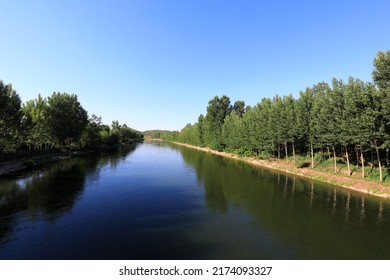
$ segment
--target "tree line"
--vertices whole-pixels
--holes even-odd
[[[101,122],[101,118],[95,115],[89,116],[87,112],[78,101],[77,95],[65,93],[55,92],[50,97],[44,98],[40,95],[35,99],[23,103],[11,84],[6,85],[0,79],[0,159],[4,159],[17,154],[32,154],[43,153],[51,151],[63,151],[87,149],[91,149],[95,150],[115,147],[121,145],[135,143],[143,140],[143,135],[139,132],[127,126],[126,124],[120,125],[118,121],[113,121],[111,126],[106,125]]]
[[[179,133],[178,131],[160,130],[148,130],[143,132],[145,139],[164,139],[168,141],[174,141],[176,140]]]
[[[216,96],[208,103],[206,115],[200,115],[197,122],[193,124],[188,124],[177,134],[171,132],[170,137],[178,141],[198,146],[207,146],[216,150],[232,152],[242,155],[249,156],[253,155],[261,158],[294,159],[302,168],[306,164],[314,168],[317,161],[328,160],[334,164],[334,173],[339,171],[338,164],[344,164],[350,176],[352,172],[351,164],[355,164],[360,166],[362,178],[366,175],[365,167],[378,167],[379,173],[379,180],[383,181],[383,166],[388,172],[389,164],[390,132],[390,50],[385,52],[379,51],[374,61],[373,82],[364,82],[351,76],[347,82],[334,78],[330,84],[321,82],[300,92],[297,99],[291,95],[283,96],[276,95],[272,98],[264,98],[254,106],[245,106],[244,101],[237,101],[232,104],[229,97],[225,96],[220,97]],[[310,160],[306,162],[297,160],[307,155]]]

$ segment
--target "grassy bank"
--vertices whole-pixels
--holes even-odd
[[[241,157],[233,153],[221,152],[204,147],[199,147],[178,142],[172,142],[172,143],[210,153],[221,156],[246,162],[253,165],[273,169],[308,178],[328,183],[356,191],[388,199],[390,199],[390,187],[379,183],[367,180],[362,178],[352,177],[340,174],[336,174],[309,168],[298,168],[294,163],[283,161],[259,159],[255,157]]]

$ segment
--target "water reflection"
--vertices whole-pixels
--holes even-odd
[[[312,208],[313,201],[314,195],[314,185],[312,181],[310,184],[310,208]]]
[[[351,195],[348,191],[347,198],[347,199],[345,207],[345,221],[348,222],[349,215],[350,211],[350,205]]]
[[[294,197],[295,187],[295,182],[296,178],[294,176],[293,178],[293,182],[292,186],[291,199],[295,198]]]
[[[383,214],[384,209],[383,207],[383,203],[381,202],[379,202],[379,207],[377,221],[377,226],[381,226],[381,222],[382,223],[384,219]]]
[[[363,196],[361,199],[360,219],[360,224],[362,225],[366,216],[365,205],[365,201]]]
[[[290,177],[286,174],[265,170],[234,161],[184,148],[180,148],[184,161],[195,169],[199,181],[204,185],[207,204],[211,209],[225,213],[230,210],[229,205],[238,205],[251,215],[262,229],[286,242],[292,247],[302,251],[301,257],[306,258],[336,259],[375,258],[390,258],[390,223],[383,218],[386,212],[390,211],[388,202],[381,202],[378,210],[378,200],[325,184],[295,177]]]
[[[0,258],[109,259],[390,259],[390,222],[387,217],[390,210],[389,202],[287,174],[268,170],[194,150],[163,143],[142,144],[134,153],[127,151],[97,155],[62,162],[12,178],[1,178],[0,185]]]
[[[286,199],[287,194],[288,180],[288,176],[285,176],[285,181],[283,193],[283,195]]]
[[[0,244],[3,242],[9,232],[12,232],[18,213],[23,212],[23,218],[33,223],[38,220],[43,220],[49,223],[53,223],[59,218],[67,213],[71,212],[73,207],[82,194],[86,180],[93,181],[98,181],[99,177],[100,169],[108,164],[115,167],[120,161],[124,160],[129,153],[135,149],[133,148],[122,149],[115,153],[106,153],[79,158],[72,158],[56,163],[47,165],[35,170],[7,175],[0,178]]]
[[[334,192],[333,198],[332,211],[332,215],[334,215],[336,211],[337,201],[337,190],[335,187]]]

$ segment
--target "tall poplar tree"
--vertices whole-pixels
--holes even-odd
[[[231,111],[230,98],[224,95],[221,97],[215,96],[211,101],[210,99],[207,109],[207,113],[205,117],[204,126],[204,139],[206,145],[213,149],[220,150],[223,148],[222,141],[222,127],[224,123],[225,118]]]
[[[298,120],[299,134],[300,140],[308,145],[310,150],[311,160],[311,168],[314,168],[314,147],[316,135],[313,125],[313,110],[312,110],[314,103],[314,92],[311,88],[307,87],[305,91],[300,91],[300,97],[297,103]]]
[[[374,69],[372,73],[373,80],[377,87],[378,87],[379,93],[376,100],[376,108],[377,114],[376,133],[377,135],[375,140],[372,144],[376,152],[377,156],[378,164],[380,172],[380,181],[383,181],[382,167],[380,159],[380,149],[384,148],[389,149],[390,145],[390,77],[390,50],[385,51],[379,51],[373,63],[374,65]]]

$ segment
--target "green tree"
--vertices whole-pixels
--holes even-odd
[[[286,133],[286,142],[292,143],[291,144],[294,161],[296,158],[295,144],[298,140],[298,135],[299,135],[297,119],[296,106],[296,101],[291,94],[285,97],[284,98],[284,108],[285,114],[284,112],[286,127],[285,125]],[[287,152],[287,147],[286,149],[286,160],[288,155]]]
[[[245,102],[243,101],[235,101],[235,102],[232,108],[232,111],[236,112],[237,115],[241,117],[245,114],[246,107],[245,106]]]
[[[388,146],[389,141],[389,134],[386,127],[387,123],[386,116],[386,108],[383,107],[384,101],[382,100],[386,98],[380,91],[375,91],[372,106],[371,108],[368,108],[367,112],[368,118],[371,122],[370,137],[369,137],[372,149],[374,147],[377,157],[377,159],[380,175],[379,179],[382,183],[383,179],[382,164],[381,162],[380,151]]]
[[[193,124],[188,123],[181,131],[179,135],[179,141],[193,145],[195,145],[199,146],[200,142],[199,141],[199,131],[197,125],[198,124],[191,125]]]
[[[119,146],[120,140],[120,134],[121,126],[117,120],[113,120],[115,121],[112,121],[109,138],[109,144],[112,146]]]
[[[48,98],[47,105],[46,116],[49,128],[49,132],[59,145],[64,147],[69,146],[73,143],[79,140],[88,123],[88,114],[78,101],[77,96],[58,92],[59,93],[54,93]]]
[[[374,144],[377,155],[380,172],[381,181],[383,179],[382,174],[382,167],[379,158],[380,154],[379,149],[386,149],[387,159],[389,155],[390,141],[389,139],[390,135],[390,50],[385,51],[379,51],[374,61],[374,69],[372,73],[374,83],[376,84],[379,90],[379,94],[378,98],[380,102],[377,107],[378,112],[378,116],[381,120],[380,128],[377,124],[377,129],[376,131],[378,135],[377,139]],[[384,134],[383,143],[381,144],[377,144],[382,142],[379,135]],[[387,164],[388,166],[388,159]]]
[[[86,128],[83,133],[81,137],[81,144],[83,148],[87,147],[93,149],[99,149],[101,148],[103,143],[101,135],[101,125],[102,127],[101,117],[99,117],[93,114],[89,119]]]
[[[102,142],[102,146],[105,147],[110,146],[110,127],[107,125],[105,124],[100,126],[99,135]]]
[[[272,101],[268,98],[263,98],[260,102],[245,114],[244,119],[245,126],[249,132],[248,131],[249,137],[248,141],[257,154],[263,152],[268,153],[272,153],[274,149],[273,133],[273,129],[271,121],[272,113]]]
[[[291,95],[283,97],[276,95],[272,101],[272,105],[270,123],[268,133],[271,133],[273,141],[276,146],[278,154],[278,160],[280,157],[280,153],[281,147],[284,147],[285,159],[287,162],[288,158],[288,144],[294,142],[295,134],[295,125],[296,123],[294,111],[294,101]],[[295,158],[295,147],[293,153]]]
[[[378,86],[379,90],[388,92],[390,89],[390,50],[386,50],[388,51],[381,51],[377,52],[377,55],[373,62],[374,66],[374,71],[373,69],[372,75],[374,83]]]
[[[24,127],[27,134],[26,137],[26,143],[30,150],[32,148],[37,151],[40,152],[44,150],[48,150],[49,147],[52,148],[54,144],[54,141],[50,133],[48,124],[47,119],[47,100],[41,97],[40,93],[37,98],[33,100],[27,101],[23,106],[23,110],[25,118]]]
[[[375,86],[371,83],[364,83],[361,81],[357,80],[354,81],[355,85],[355,90],[357,94],[355,96],[355,107],[356,113],[354,118],[352,121],[353,125],[352,126],[354,142],[358,151],[360,151],[360,160],[362,172],[360,176],[365,177],[365,163],[364,152],[372,147],[375,142],[375,132],[377,123],[376,118],[378,115],[375,108],[375,100],[377,97],[377,92]],[[374,143],[370,143],[370,139],[372,139]]]
[[[299,137],[300,141],[304,143],[309,145],[311,158],[311,167],[314,168],[314,147],[316,136],[313,124],[313,115],[314,95],[315,91],[308,87],[304,92],[300,91],[300,96],[297,103],[297,114],[298,112],[297,122],[299,129]]]
[[[120,143],[123,145],[127,145],[132,144],[139,141],[143,138],[141,133],[133,129],[132,129],[125,124],[123,124],[120,129]]]
[[[199,138],[199,146],[203,147],[205,145],[204,136],[204,118],[203,114],[200,114],[198,118],[198,126],[197,126]]]
[[[238,148],[242,148],[245,149],[245,137],[246,131],[243,131],[243,124],[242,117],[236,111],[232,111],[225,119],[225,121],[222,130],[222,139],[223,143],[229,150],[234,151],[238,149]]]
[[[223,148],[222,143],[222,127],[224,123],[225,117],[230,114],[231,109],[230,102],[230,98],[224,95],[220,99],[217,95],[211,100],[210,100],[207,108],[207,112],[204,123],[204,140],[206,145],[213,149],[220,150]]]
[[[13,89],[11,84],[5,85],[0,79],[0,153],[14,153],[20,145],[21,140],[20,129],[22,117],[21,100],[17,92]]]
[[[314,102],[312,110],[313,110],[313,124],[312,124],[314,132],[316,136],[316,142],[315,146],[322,151],[326,148],[330,159],[330,148],[333,147],[332,138],[333,133],[332,129],[335,127],[331,124],[334,121],[333,116],[333,109],[332,98],[331,96],[332,92],[330,86],[326,83],[322,82],[314,86],[312,90],[315,90]]]

